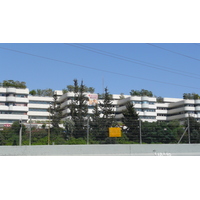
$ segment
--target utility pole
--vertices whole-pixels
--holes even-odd
[[[49,113],[49,121],[48,134],[48,146],[50,143],[50,124],[51,126],[50,119],[50,115],[52,107],[51,103],[50,102]]]
[[[20,120],[19,123],[20,127],[19,134],[19,146],[23,145],[22,144],[22,120]]]
[[[189,116],[187,119],[187,123],[188,125],[181,137],[179,141],[178,140],[178,144],[179,144],[186,132],[187,130],[188,132],[188,141],[190,145],[190,129]]]
[[[30,127],[29,140],[29,145],[31,145],[31,133],[32,135],[31,130],[31,116],[30,118],[30,122],[29,120]]]
[[[49,121],[48,134],[48,146],[50,143],[50,110],[49,112]],[[51,107],[50,108],[51,110]]]
[[[87,118],[87,144],[89,144],[89,115]]]
[[[142,144],[142,138],[141,125],[141,119],[139,119],[139,123],[140,135],[140,144]]]
[[[188,139],[190,145],[190,121],[188,116]]]

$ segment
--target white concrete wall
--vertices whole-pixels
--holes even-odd
[[[200,144],[145,144],[139,145],[141,144],[125,145],[116,144],[112,145],[53,145],[23,146],[0,146],[0,156],[178,156],[182,155],[186,156],[192,155],[196,155],[200,156]]]

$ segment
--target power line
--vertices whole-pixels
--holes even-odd
[[[187,55],[176,52],[162,47],[157,46],[157,45],[146,43],[148,45],[153,46],[160,49],[173,53],[179,55],[192,59],[198,61],[200,61],[200,59],[195,58]]]
[[[91,67],[79,64],[72,63],[67,61],[64,61],[56,59],[43,56],[33,54],[12,49],[3,47],[0,47],[0,49],[1,49],[14,52],[35,57],[44,59],[53,61],[62,63],[66,64],[80,67],[89,69],[99,71],[108,73],[122,76],[138,79],[154,82],[159,83],[170,85],[172,85],[176,86],[189,88],[196,89],[200,89],[200,88],[196,87],[188,86],[177,84],[166,82],[154,80],[140,77],[124,74],[120,73],[107,70]]]
[[[104,51],[94,48],[93,48],[78,44],[74,45],[75,44],[64,44],[67,45],[72,46],[78,48],[93,52],[99,54],[118,59],[126,61],[140,65],[146,66],[147,67],[156,69],[160,70],[165,71],[176,74],[189,77],[192,78],[199,79],[200,80],[200,75],[189,72],[181,71],[183,70],[178,70],[167,67],[162,66],[160,65],[154,64],[139,60],[131,58],[130,58],[116,54],[114,54],[110,52]],[[190,74],[195,75],[195,76],[187,75]],[[140,61],[138,62],[134,62],[136,61]],[[142,63],[138,63],[140,62],[144,62]],[[150,65],[154,65],[154,66],[150,66]],[[155,66],[159,66],[157,67],[153,67]],[[199,76],[199,77],[194,77],[197,76]],[[134,60],[136,60],[135,61],[131,61]],[[147,64],[142,64],[145,63]],[[77,46],[78,45],[80,46]],[[178,72],[175,72],[176,71]],[[187,74],[184,74],[185,73]]]

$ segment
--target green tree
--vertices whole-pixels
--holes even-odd
[[[100,116],[101,112],[100,112],[98,104],[97,103],[94,107],[93,112],[91,116],[90,125],[90,138],[93,140],[101,141],[102,137],[102,127],[103,123],[102,125],[103,122],[101,117]]]
[[[66,89],[62,89],[63,94],[67,93],[69,91]]]
[[[195,99],[200,99],[200,96],[198,94],[194,93],[184,93],[183,95],[183,99],[192,99],[197,100]]]
[[[73,137],[73,133],[75,128],[75,124],[74,121],[68,118],[67,118],[64,123],[65,128],[66,132],[66,135],[67,139],[71,137]]]
[[[13,124],[11,126],[11,131],[16,134],[18,135],[20,130],[20,122],[18,121],[17,121],[13,122]],[[22,124],[22,134],[26,132],[26,128],[24,124]]]
[[[93,87],[89,87],[88,90],[89,93],[94,93],[95,89]]]
[[[105,141],[105,140],[108,136],[108,131],[109,127],[112,127],[116,125],[117,124],[115,119],[114,116],[114,107],[112,103],[112,97],[109,92],[107,86],[105,89],[104,97],[102,102],[99,102],[99,106],[101,114],[102,115],[100,120],[101,126],[101,132],[99,136],[101,139],[101,140]],[[107,141],[109,140],[108,138]]]
[[[63,112],[64,108],[61,108],[61,104],[58,100],[58,99],[57,95],[54,95],[53,98],[53,102],[51,106],[49,107],[49,111],[51,114],[51,122],[53,127],[55,128],[59,128],[59,124],[61,123],[61,119],[65,117],[62,112]]]
[[[193,117],[189,117],[189,122],[190,140],[191,143],[200,143],[200,123],[196,121],[197,120]],[[186,143],[188,143],[188,131],[187,134],[186,134],[184,139],[182,140]],[[188,127],[188,120],[186,121],[185,122],[185,127]]]
[[[3,83],[3,87],[9,87],[20,88],[25,89],[26,87],[26,83],[22,81],[22,82],[11,80],[4,80]]]
[[[49,96],[50,97],[54,95],[54,91],[50,88],[43,90],[43,96]]]
[[[137,90],[131,90],[130,95],[133,96],[146,96],[153,97],[153,93],[151,91],[143,89],[139,90],[141,91]]]
[[[43,91],[41,89],[37,89],[36,91],[36,95],[39,96],[43,96]]]
[[[66,91],[69,92],[74,92],[76,89],[77,91],[80,90],[80,86],[76,85],[77,86],[73,85],[67,85],[66,88],[67,88]],[[88,87],[84,85],[83,87],[83,91],[86,92],[90,93],[94,93],[95,89],[92,87]],[[77,83],[78,85],[78,82]]]
[[[158,104],[159,103],[163,103],[164,101],[163,97],[160,96],[156,98]]]
[[[126,134],[129,139],[129,140],[137,142],[139,142],[139,117],[136,111],[135,110],[132,102],[128,102],[126,105],[126,110],[125,110],[122,112],[123,116],[122,121],[127,128],[126,130]]]
[[[35,96],[37,94],[35,90],[32,90],[28,93],[31,94],[33,96]]]
[[[143,142],[151,144],[152,143],[177,143],[177,141],[176,136],[171,128],[172,126],[165,122],[151,122],[153,123],[147,122],[142,122],[142,140]]]
[[[0,133],[0,145],[5,145],[6,143],[5,137],[3,133]]]
[[[74,86],[72,85],[67,85],[67,91],[70,92],[74,92]]]
[[[73,91],[75,94],[74,100],[71,100],[71,102],[68,106],[68,108],[70,111],[69,115],[67,116],[71,117],[72,120],[74,124],[74,128],[73,135],[75,138],[83,137],[82,138],[86,137],[86,126],[85,128],[86,121],[86,117],[88,114],[88,107],[87,102],[88,98],[84,95],[84,89],[85,87],[82,80],[80,87],[78,84],[78,83],[77,79],[74,79],[74,87]]]

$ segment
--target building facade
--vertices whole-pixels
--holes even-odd
[[[134,107],[142,121],[154,122],[159,121],[184,120],[189,117],[193,117],[200,121],[200,100],[192,100],[176,98],[163,98],[162,103],[157,102],[156,97],[138,96],[123,95],[114,94],[112,97],[113,110],[115,114],[115,118],[120,121],[123,116],[122,112],[126,109],[126,103],[131,102],[133,103]],[[54,100],[53,97],[35,96],[29,95],[29,89],[6,88],[0,87],[0,127],[6,126],[10,126],[13,122],[17,121],[22,120],[23,123],[29,123],[31,119],[31,123],[40,124],[47,122],[49,122],[50,116],[48,109],[51,105]],[[61,104],[61,108],[63,108],[63,114],[69,114],[70,110],[66,107],[74,100],[75,95],[72,91],[64,94],[60,90],[56,90],[53,94],[57,95],[58,100]],[[84,93],[87,98],[88,110],[88,115],[91,115],[93,112],[94,106],[103,100],[98,98],[98,94],[88,93]]]
[[[28,109],[29,98],[28,100],[29,91],[28,89],[24,89],[8,88],[4,88],[0,87],[0,124],[2,124],[5,126],[11,124],[15,121],[21,120],[23,122],[27,122],[28,118],[28,114],[29,108]]]

